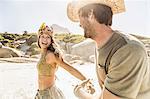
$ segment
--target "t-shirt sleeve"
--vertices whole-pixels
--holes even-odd
[[[146,68],[145,63],[147,56],[146,58],[146,53],[143,47],[140,46],[136,44],[127,44],[118,50],[112,57],[110,63],[110,65],[108,69],[108,73],[106,76],[106,80],[105,78],[104,84],[105,88],[112,93],[124,99],[129,98],[129,99],[136,98],[137,95],[139,91],[141,84],[142,83],[145,72],[144,72]]]

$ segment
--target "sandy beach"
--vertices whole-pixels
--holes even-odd
[[[36,67],[37,61],[36,59],[24,58],[11,58],[9,59],[0,59],[0,79],[1,77],[0,84],[0,99],[34,99],[35,94],[38,87],[37,80],[37,72]],[[74,96],[73,92],[74,86],[82,82],[79,80],[71,75],[66,71],[60,67],[57,72],[56,77],[57,75],[56,85],[62,90],[66,97],[66,99],[78,99]],[[94,94],[94,95],[100,93],[101,91],[98,84],[97,78],[95,72],[95,63],[85,62],[82,64],[79,62],[76,63],[72,64],[72,66],[73,66],[83,73],[85,76],[91,79],[92,79],[92,83],[93,83],[96,90],[96,91]],[[20,64],[19,62],[20,60]]]
[[[15,63],[4,61],[4,58],[3,61],[1,59],[0,66],[0,79],[1,77],[0,84],[0,99],[34,99],[35,94],[38,87],[37,82],[37,73],[36,66],[37,62],[35,61],[31,61],[33,59],[29,59],[30,61],[25,61],[21,63]],[[74,86],[82,82],[80,82],[80,81],[61,68],[59,68],[57,72],[57,77],[56,84],[64,93],[67,99],[78,99],[74,96],[73,91]],[[76,68],[89,78],[91,78],[93,83],[96,88],[96,92],[100,92],[96,77],[95,70],[95,66],[93,63],[89,63],[87,62],[83,64],[75,63],[71,65],[74,66]],[[11,58],[10,60],[12,60]]]

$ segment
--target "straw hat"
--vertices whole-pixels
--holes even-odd
[[[67,6],[67,14],[70,20],[75,21],[73,22],[78,22],[79,20],[78,13],[79,9],[83,7],[88,4],[97,3],[105,4],[106,5],[112,8],[113,14],[115,14],[120,13],[125,11],[125,9],[124,0],[78,0],[70,2]]]

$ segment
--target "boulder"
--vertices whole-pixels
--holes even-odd
[[[56,43],[60,46],[60,47],[62,51],[66,54],[70,54],[71,52],[71,47],[75,44],[73,43],[68,42],[68,43],[62,41],[61,43],[60,41]]]
[[[36,42],[32,44],[31,45],[26,51],[25,55],[29,55],[30,56],[40,54],[40,50]]]
[[[85,64],[83,63],[85,62],[83,58],[79,56],[68,54],[64,54],[63,56],[63,60],[71,64],[73,64],[77,63],[81,65]]]
[[[96,46],[94,41],[90,39],[87,39],[82,42],[74,45],[73,45],[71,49],[71,53],[72,55],[76,55],[81,57],[88,61],[90,56],[95,54],[95,46]]]
[[[37,42],[37,35],[33,35],[28,39],[27,38],[26,43],[30,46],[32,43]]]
[[[64,54],[63,57],[64,60],[68,62],[75,60],[82,60],[82,58],[80,56],[68,54]]]
[[[25,41],[24,43],[18,46],[17,49],[22,50],[20,51],[26,52],[30,47]]]
[[[96,59],[95,55],[91,55],[91,57],[90,55],[88,60],[90,61],[88,62],[95,63],[95,57]]]
[[[3,46],[1,42],[0,43],[0,48],[2,48],[2,46]]]
[[[17,53],[10,49],[6,48],[0,48],[0,58],[8,58],[15,57],[19,57],[19,55]]]

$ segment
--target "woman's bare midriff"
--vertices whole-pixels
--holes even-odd
[[[55,75],[47,76],[43,76],[39,75],[38,77],[39,89],[39,90],[43,90],[48,88],[52,86],[55,82]]]

